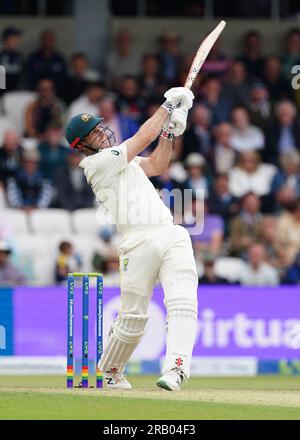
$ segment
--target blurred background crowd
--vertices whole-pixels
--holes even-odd
[[[104,272],[107,284],[118,284],[117,232],[111,225],[95,225],[97,240],[89,237],[91,213],[96,222],[96,201],[78,165],[82,157],[68,149],[64,136],[64,125],[68,119],[78,113],[88,113],[104,118],[104,123],[115,132],[117,145],[132,136],[143,122],[152,115],[164,100],[163,94],[170,87],[183,85],[193,57],[183,50],[182,36],[170,27],[157,37],[157,51],[139,54],[134,49],[130,30],[122,27],[114,37],[114,49],[108,53],[105,68],[101,70],[92,69],[86,53],[76,52],[67,60],[60,52],[54,31],[44,30],[32,53],[24,59],[20,47],[23,33],[13,26],[3,30],[0,63],[6,70],[6,89],[1,91],[0,148],[0,283],[64,282],[68,271],[86,268]],[[292,28],[282,37],[285,49],[281,55],[265,54],[263,37],[255,28],[244,35],[239,55],[233,59],[223,51],[221,39],[216,43],[194,84],[195,103],[189,115],[188,126],[183,136],[175,140],[172,160],[167,172],[151,181],[158,190],[193,190],[193,198],[189,211],[198,213],[204,221],[204,231],[191,236],[201,284],[275,285],[300,283],[300,90],[293,90],[291,68],[300,63],[300,28]],[[50,269],[47,276],[31,262],[46,259]],[[46,232],[39,224],[39,212],[52,219]],[[65,231],[55,229],[63,212],[68,225]],[[170,207],[176,220],[178,215],[171,200]],[[150,155],[155,143],[144,152]],[[191,227],[185,215],[183,225]],[[23,259],[25,244],[28,254]],[[51,243],[55,251],[48,250]]]

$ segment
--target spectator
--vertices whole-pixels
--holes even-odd
[[[300,125],[297,120],[296,107],[291,101],[283,100],[278,103],[275,107],[275,119],[271,121],[271,122],[266,133],[266,146],[264,152],[264,160],[271,163],[278,164],[279,155],[288,151],[296,149],[300,150]]]
[[[142,121],[145,109],[145,101],[140,97],[140,93],[137,80],[133,77],[129,76],[124,76],[120,81],[120,85],[119,92],[117,100],[116,105],[121,114],[125,116],[130,117],[138,123],[141,123]]]
[[[71,152],[68,157],[67,165],[59,170],[57,174],[55,185],[57,192],[57,201],[60,208],[72,211],[73,210],[83,208],[89,208],[93,206],[94,202],[94,196],[89,186],[86,181],[83,171],[79,166],[79,164],[82,159],[81,155],[75,152]]]
[[[132,119],[124,115],[119,114],[116,110],[114,102],[111,98],[104,98],[100,103],[100,114],[103,119],[102,124],[109,127],[110,130],[114,133],[116,145],[120,145],[122,142],[131,137],[138,131],[139,125]]]
[[[29,88],[34,91],[41,80],[46,78],[52,80],[59,96],[62,96],[66,81],[66,71],[65,62],[61,54],[56,49],[56,38],[54,33],[50,30],[46,30],[41,35],[41,43],[39,49],[32,53],[29,58],[27,65],[27,75]]]
[[[55,277],[56,283],[60,283],[66,281],[68,276],[68,273],[73,272],[79,272],[82,266],[82,263],[80,255],[74,252],[74,249],[71,243],[67,241],[64,241],[59,244],[59,253],[56,261],[55,270]]]
[[[63,113],[64,107],[61,101],[57,97],[53,81],[49,79],[43,79],[38,82],[37,89],[38,96],[34,101],[27,106],[25,113],[25,131],[27,136],[41,138],[42,136],[50,125],[62,125]]]
[[[202,200],[197,199],[192,199],[191,216],[190,220],[186,214],[185,217],[185,226],[189,233],[190,234],[194,250],[197,258],[203,260],[203,256],[206,253],[210,253],[216,256],[220,253],[223,241],[224,229],[223,219],[219,216],[214,214],[210,214],[209,211],[208,204]]]
[[[182,216],[182,202],[184,194],[185,187],[184,183],[181,183],[175,179],[171,175],[171,167],[169,166],[167,170],[159,176],[151,178],[151,181],[156,189],[160,191],[160,195],[166,206],[168,206],[173,214]],[[179,197],[176,200],[176,195]],[[174,197],[171,195],[174,194]]]
[[[183,59],[182,55],[180,51],[180,38],[177,32],[171,29],[166,29],[160,37],[159,40],[160,49],[159,50],[158,55],[160,62],[161,68],[161,72],[163,79],[164,83],[169,87],[174,86],[178,84],[179,74],[182,68],[183,63]]]
[[[249,106],[250,118],[254,125],[255,125],[261,129],[265,132],[267,127],[270,122],[271,116],[271,105],[269,97],[268,89],[263,83],[259,82],[254,82],[251,87],[250,92]]]
[[[40,164],[40,169],[44,177],[48,179],[54,184],[56,175],[59,169],[66,166],[68,156],[70,151],[62,142],[63,134],[61,126],[57,126],[53,125],[55,126],[51,126],[46,130],[44,140],[40,143],[38,147],[41,159]]]
[[[11,250],[7,244],[3,241],[0,241],[0,286],[23,284],[26,282],[26,278],[9,260],[10,258]]]
[[[106,286],[112,287],[115,286],[119,286],[120,284],[119,260],[117,252],[114,254],[111,254],[106,256],[104,259],[103,264],[103,268],[102,272],[105,278],[105,282]]]
[[[232,136],[232,144],[233,148],[238,152],[242,152],[261,149],[264,147],[264,135],[261,129],[250,124],[250,118],[248,110],[244,107],[240,106],[234,108],[232,112],[233,131]]]
[[[193,108],[191,116],[191,126],[185,131],[183,139],[183,148],[180,154],[180,160],[184,161],[189,154],[195,152],[202,154],[209,163],[211,162],[212,146],[212,142],[211,133],[209,128],[210,124],[210,112],[207,107],[201,104],[196,104]]]
[[[248,103],[249,97],[250,88],[249,83],[247,79],[247,73],[245,67],[243,63],[239,61],[234,61],[231,65],[227,77],[223,83],[222,94],[224,99],[230,102],[232,107],[239,105],[244,105],[244,106]]]
[[[77,52],[72,55],[71,60],[70,70],[63,93],[63,97],[66,103],[69,104],[81,96],[84,92],[86,88],[87,83],[100,81],[101,77],[100,73],[95,70],[90,68],[88,59],[85,53],[81,52]]]
[[[261,79],[263,72],[264,58],[262,54],[262,46],[263,42],[262,37],[260,33],[254,30],[248,32],[245,36],[244,41],[244,47],[243,54],[237,59],[245,64],[246,70],[251,80],[255,79]]]
[[[233,167],[235,163],[237,154],[232,147],[232,127],[229,123],[223,122],[215,127],[214,134],[216,142],[213,151],[213,168],[216,173],[227,174]]]
[[[274,267],[275,267],[279,272],[284,265],[284,253],[280,244],[278,235],[277,230],[277,218],[270,215],[265,215],[262,220],[259,235],[259,242],[265,247],[266,257],[266,261]]]
[[[106,260],[118,255],[117,237],[115,225],[107,224],[101,227],[100,236],[100,240],[101,245],[96,247],[98,248],[93,255],[92,260],[93,268],[95,272],[104,273]],[[99,219],[97,215],[98,221]]]
[[[199,280],[200,287],[202,285],[224,285],[229,284],[228,280],[224,278],[217,276],[215,272],[215,256],[213,255],[207,254],[204,258],[204,273],[203,275]]]
[[[69,108],[68,115],[68,119],[73,117],[80,113],[86,113],[90,114],[94,116],[99,116],[99,105],[101,100],[104,96],[105,92],[104,85],[102,82],[91,82],[87,84],[84,93],[72,102]]]
[[[221,122],[228,121],[230,117],[231,103],[230,101],[226,100],[222,93],[222,84],[220,80],[216,77],[209,77],[204,81],[203,88],[203,103],[207,106],[210,111],[211,115],[211,126],[213,127]]]
[[[166,89],[160,71],[159,58],[154,54],[149,54],[144,55],[142,59],[142,72],[138,79],[142,97],[147,100],[153,98],[163,95]]]
[[[293,65],[300,65],[300,30],[297,28],[291,28],[287,33],[285,39],[285,46],[284,53],[282,57],[282,69],[285,76],[288,81],[291,79],[291,72]]]
[[[108,58],[107,67],[107,80],[114,88],[118,88],[119,84],[119,80],[123,77],[129,75],[137,76],[139,72],[140,68],[140,57],[137,51],[133,46],[132,41],[132,36],[129,30],[125,28],[119,30],[116,36],[115,43],[115,50],[110,51]]]
[[[277,272],[271,265],[266,262],[266,254],[265,249],[263,245],[259,243],[254,243],[249,246],[248,255],[248,261],[241,269],[239,278],[242,285],[255,286],[273,286],[279,284],[279,278]]]
[[[152,98],[147,100],[145,110],[145,120],[153,116],[156,111],[161,106],[161,102],[162,102],[161,98]],[[149,156],[156,147],[158,143],[158,139],[156,139],[139,155],[144,156]],[[174,149],[175,151],[175,146],[177,145],[178,139],[180,142],[181,138],[181,135],[180,137],[174,138],[173,143]],[[181,142],[179,146],[179,150],[178,154],[181,154]]]
[[[285,264],[291,264],[300,248],[300,203],[299,199],[292,204],[279,216],[278,221],[278,229],[277,231],[280,243],[285,254]]]
[[[205,164],[206,163],[204,158],[201,154],[194,152],[196,153],[190,153],[187,157],[185,161],[185,165],[187,172],[188,177],[185,183],[185,186],[193,191],[193,196],[202,200],[204,198],[208,198],[208,182],[204,172]]]
[[[208,201],[209,205],[209,211],[214,214],[216,214],[223,218],[225,225],[225,236],[228,232],[228,224],[230,220],[233,216],[238,214],[240,207],[238,198],[234,197],[229,190],[229,181],[228,176],[224,174],[220,174],[215,177],[213,189]]]
[[[232,169],[229,174],[229,187],[232,194],[237,197],[243,197],[246,193],[252,192],[260,197],[270,194],[271,188],[272,180],[277,170],[275,166],[270,164],[261,163],[261,159],[259,153],[255,151],[249,151],[240,154],[237,166]]]
[[[271,187],[271,191],[275,198],[274,203],[278,202],[282,206],[286,206],[295,199],[300,198],[300,156],[299,151],[295,150],[282,154],[280,158],[280,162],[281,168],[277,172],[273,178]]]
[[[21,85],[23,66],[23,58],[18,48],[21,39],[22,33],[21,31],[13,27],[9,27],[4,30],[2,34],[2,48],[0,52],[0,65],[5,67],[5,78],[6,82],[5,87],[6,91],[13,91],[19,89]]]
[[[22,157],[22,163],[21,167],[17,173],[15,178],[10,178],[8,181],[7,190],[7,194],[9,205],[14,208],[19,208],[28,211],[39,208],[47,208],[50,204],[52,197],[52,188],[50,182],[44,178],[39,170],[39,164],[40,156],[37,151],[25,151]]]
[[[209,53],[203,65],[202,70],[203,75],[210,75],[217,76],[221,78],[225,76],[229,69],[231,64],[231,62],[225,54],[221,52],[220,45],[221,47],[221,38],[218,38]]]
[[[300,283],[300,250],[296,255],[295,259],[291,265],[287,268],[286,273],[283,279],[283,284],[294,285],[299,285]]]
[[[0,182],[6,187],[7,180],[12,177],[15,177],[21,161],[21,157],[23,150],[20,144],[20,140],[16,132],[12,130],[5,131],[4,142],[0,149]]]
[[[264,69],[263,80],[268,89],[271,99],[273,103],[283,99],[292,99],[292,89],[290,83],[286,79],[282,73],[281,68],[281,62],[279,58],[275,56],[270,56],[265,60]]]
[[[241,212],[231,220],[229,227],[230,234],[229,235],[229,255],[243,258],[247,249],[253,242],[258,240],[259,235],[261,232],[261,228],[263,217],[260,211],[260,200],[254,193],[249,193],[242,198],[241,205]]]

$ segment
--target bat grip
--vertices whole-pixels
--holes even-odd
[[[169,121],[169,129],[172,130],[173,130],[175,126],[174,123]],[[176,107],[177,108],[179,108],[181,104],[181,102],[179,102]]]

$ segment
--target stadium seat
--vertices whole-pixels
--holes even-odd
[[[82,259],[82,266],[81,270],[85,272],[89,272],[93,271],[92,263],[92,259],[94,252],[94,246],[95,238],[93,235],[89,235],[75,234],[72,242],[76,253],[78,253]]]
[[[77,252],[81,255],[83,263],[82,271],[93,271],[92,262],[93,256],[96,251],[101,253],[105,253],[105,244],[99,239],[95,239],[95,237],[90,235],[76,234],[74,237],[74,245]]]
[[[54,261],[47,256],[46,258],[46,256],[42,258],[40,257],[34,257],[33,261],[34,283],[40,285],[48,285],[55,284],[54,272],[55,266],[55,261]]]
[[[24,117],[26,108],[34,99],[36,95],[34,92],[26,91],[14,91],[12,92],[8,92],[4,94],[3,99],[3,108],[5,113],[12,121],[17,128],[21,135],[24,131]]]
[[[36,210],[31,213],[29,217],[30,221],[30,225],[33,232],[41,234],[58,233],[71,233],[71,227],[70,214],[68,211],[61,209],[43,209],[39,210]]]
[[[94,235],[98,235],[100,230],[100,225],[97,220],[97,209],[78,209],[72,213],[72,220],[73,228],[76,233],[81,233],[86,234],[87,232]]]
[[[1,214],[11,229],[14,234],[25,234],[29,232],[28,225],[28,218],[27,214],[23,211],[18,209],[11,209],[7,208],[9,209],[2,209]]]
[[[41,279],[42,275],[38,273],[40,265],[39,261],[49,260],[53,267],[54,261],[50,253],[50,242],[47,236],[38,234],[18,234],[15,238],[16,260],[17,265],[26,276],[30,283],[47,284],[50,281],[49,274],[43,273],[43,282],[41,283]],[[53,282],[53,271],[52,269],[51,282]]]
[[[51,249],[51,242],[47,236],[42,234],[19,234],[15,236],[16,250],[18,254],[23,255],[29,255],[39,257],[50,257]]]
[[[227,279],[231,282],[235,282],[239,281],[239,275],[244,264],[245,264],[241,259],[232,257],[220,257],[222,258],[218,258],[215,264],[214,270],[216,275],[223,278]]]

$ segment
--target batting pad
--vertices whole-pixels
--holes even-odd
[[[122,314],[113,322],[107,345],[98,366],[101,371],[106,372],[113,368],[115,368],[122,372],[144,333],[149,316],[147,315]]]
[[[177,366],[181,368],[186,378],[188,378],[190,374],[190,366],[193,348],[195,339],[197,322],[197,300],[195,299],[184,297],[180,297],[168,300],[166,305],[168,313],[167,318],[167,339],[166,343],[167,347],[166,356],[163,372],[164,373]]]

